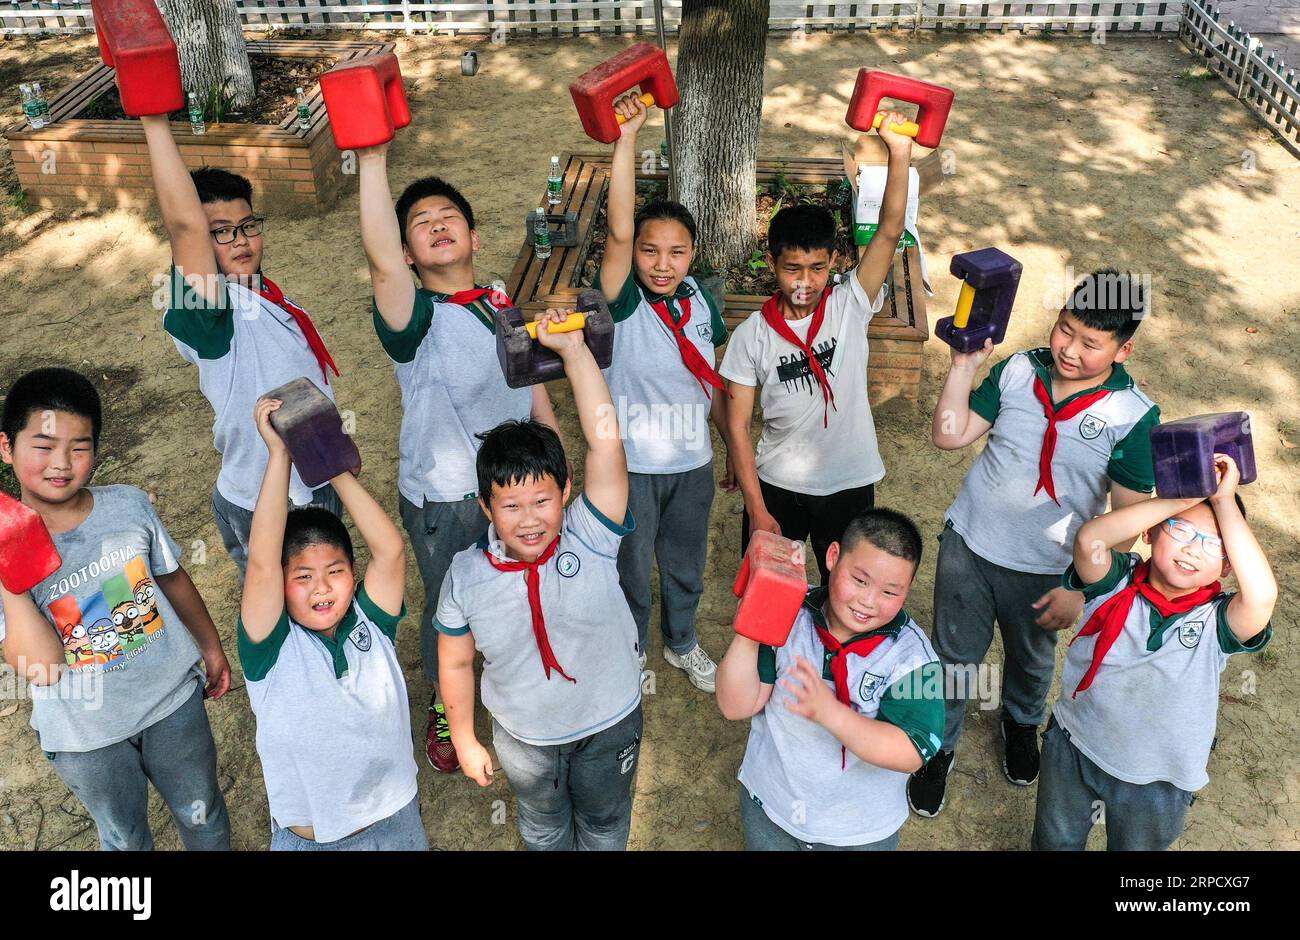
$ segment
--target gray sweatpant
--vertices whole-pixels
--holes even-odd
[[[961,734],[976,671],[991,646],[995,620],[1001,631],[1005,655],[1001,693],[1003,716],[1023,725],[1042,724],[1055,665],[1056,633],[1042,629],[1035,621],[1039,614],[1031,605],[1061,583],[1060,575],[1023,573],[996,565],[972,552],[958,532],[946,526],[941,535],[935,582],[932,644],[945,668],[946,721],[942,750],[952,753]]]
[[[151,781],[170,809],[184,847],[188,850],[230,850],[230,828],[226,805],[218,784],[216,751],[203,700],[202,684],[196,683],[193,695],[172,713],[125,741],[84,752],[45,752],[62,780],[84,805],[96,823],[101,846],[104,851],[149,851],[155,847],[148,817],[148,788]]]
[[[226,551],[238,567],[241,588],[245,577],[248,561],[248,548],[253,516],[253,512],[231,503],[214,487],[212,497],[214,517]],[[343,507],[336,492],[329,483],[313,491],[313,499],[308,505],[327,509],[335,515],[342,517]]]
[[[409,537],[424,590],[425,601],[420,617],[421,656],[426,680],[435,684],[438,677],[438,633],[433,626],[443,579],[456,553],[475,544],[487,531],[489,522],[476,498],[450,502],[424,502],[420,508],[399,494],[399,513]]]
[[[715,491],[712,463],[694,470],[671,474],[649,474],[629,473],[629,508],[635,520],[635,530],[621,540],[617,566],[621,585],[638,630],[639,651],[646,653],[652,600],[651,591],[652,564],[659,563],[661,627],[665,643],[676,654],[688,653],[697,643],[695,613],[703,593],[710,511]]]
[[[1067,731],[1053,720],[1044,734],[1035,819],[1031,845],[1036,850],[1085,850],[1090,829],[1097,824],[1105,826],[1108,851],[1163,851],[1181,836],[1194,795],[1165,780],[1140,785],[1121,780],[1101,769],[1074,746]]]

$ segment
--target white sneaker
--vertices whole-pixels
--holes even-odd
[[[685,671],[691,683],[699,690],[710,693],[715,692],[715,683],[716,665],[698,643],[686,654],[680,656],[667,647],[664,648],[664,658],[670,664]]]

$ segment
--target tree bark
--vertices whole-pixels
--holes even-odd
[[[223,88],[232,110],[242,110],[251,103],[255,93],[252,73],[238,10],[233,0],[157,0],[159,8],[177,46],[185,92],[196,92],[201,102],[206,103],[213,91]]]
[[[681,99],[676,111],[676,144],[671,168],[679,200],[695,215],[700,234],[696,257],[719,271],[748,257],[757,239],[755,204],[756,155],[763,97],[763,76],[769,12],[769,0],[683,0],[677,63],[677,78]]]

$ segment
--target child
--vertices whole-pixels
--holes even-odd
[[[885,509],[868,509],[849,520],[842,538],[827,548],[828,578],[824,586],[809,591],[785,645],[774,649],[737,634],[719,667],[717,699],[724,717],[733,720],[753,719],[739,775],[742,825],[747,850],[891,850],[897,847],[900,829],[908,814],[904,790],[908,775],[938,750],[943,723],[942,674],[929,641],[903,608],[923,551],[920,534],[906,515]],[[771,700],[778,677],[785,697]]]
[[[248,417],[258,396],[296,378],[308,376],[332,401],[334,394],[327,372],[339,373],[309,315],[262,273],[265,219],[253,213],[251,184],[243,176],[213,167],[188,172],[171,132],[167,114],[141,117],[151,162],[154,186],[172,250],[170,304],[162,323],[182,357],[198,367],[199,385],[214,411],[214,444],[223,459],[212,497],[215,518],[225,549],[238,566],[241,582],[245,574],[252,514],[267,456]],[[288,493],[295,505],[319,505],[338,515],[342,508],[328,484],[309,490],[294,471]]]
[[[660,573],[660,606],[665,660],[684,671],[695,688],[713,693],[716,665],[698,642],[695,615],[703,592],[709,518],[714,492],[712,446],[707,419],[721,430],[725,423],[725,387],[714,367],[716,347],[726,342],[727,328],[711,296],[688,275],[695,249],[696,225],[689,211],[676,202],[652,202],[635,213],[636,135],[646,119],[646,107],[635,95],[626,95],[614,105],[626,120],[614,149],[607,205],[608,235],[596,284],[606,295],[616,323],[614,357],[607,375],[626,449],[630,486],[629,506],[639,525],[621,545],[618,566],[620,582],[637,626],[639,659],[644,666],[649,633],[652,565],[657,561]]]
[[[874,484],[884,476],[868,395],[868,322],[884,301],[883,286],[904,227],[911,139],[888,130],[889,121],[904,119],[889,111],[879,130],[891,156],[878,233],[861,252],[857,269],[832,288],[827,281],[837,262],[835,219],[822,206],[802,205],[781,210],[769,224],[767,263],[776,276],[778,291],[734,332],[720,368],[731,397],[727,407],[728,446],[745,504],[741,527],[741,554],[745,552],[751,530],[765,530],[799,541],[810,538],[824,586],[829,575],[824,560],[829,544],[840,539],[848,520],[874,504]],[[761,389],[763,432],[756,452],[749,436],[757,389]]]
[[[1113,511],[1081,525],[1073,544],[1073,564],[1063,582],[1086,596],[1085,624],[1067,650],[1060,695],[1044,736],[1042,779],[1039,784],[1033,846],[1043,850],[1082,850],[1101,809],[1109,850],[1161,851],[1183,833],[1187,810],[1208,779],[1206,768],[1215,739],[1221,674],[1231,654],[1261,651],[1269,641],[1278,588],[1268,561],[1246,521],[1237,488],[1240,472],[1232,458],[1215,454],[1219,483],[1209,499],[1155,499]],[[1152,548],[1149,561],[1114,548],[1129,545],[1137,534]],[[1223,593],[1218,579],[1229,572],[1236,575],[1240,593]]]
[[[154,845],[148,817],[148,785],[151,781],[171,811],[183,845],[190,850],[229,850],[229,820],[217,777],[216,749],[202,699],[223,697],[230,685],[230,670],[215,627],[199,593],[180,562],[181,553],[143,491],[127,485],[89,487],[101,430],[101,403],[90,381],[70,370],[47,367],[20,376],[6,397],[0,425],[0,456],[13,467],[24,503],[40,514],[62,557],[62,566],[30,592],[16,596],[4,590],[0,634],[6,661],[32,686],[32,725],[54,770],[94,818],[103,850],[151,850]]]
[[[477,458],[479,502],[492,524],[478,544],[457,554],[445,578],[436,617],[440,638],[440,679],[453,741],[464,773],[485,788],[492,782],[492,759],[474,734],[474,650],[483,652],[482,698],[493,719],[493,744],[517,800],[521,837],[532,850],[621,850],[627,846],[642,720],[635,626],[617,581],[616,558],[619,540],[636,527],[628,507],[628,475],[621,441],[599,429],[613,406],[608,389],[580,331],[553,335],[547,325],[563,318],[553,309],[543,317],[538,340],[562,356],[587,446],[584,493],[566,509],[570,491],[565,450],[553,430],[537,422],[508,422],[485,434]]]
[[[970,355],[952,351],[952,366],[934,414],[932,434],[935,445],[948,451],[966,446],[988,433],[989,437],[948,511],[937,563],[933,643],[945,667],[948,702],[943,748],[908,784],[909,802],[918,816],[935,817],[945,805],[946,785],[977,671],[992,641],[994,620],[1000,625],[1005,653],[1001,724],[1004,774],[1013,785],[1028,786],[1039,776],[1038,726],[1043,720],[1055,663],[1055,633],[1074,624],[1082,607],[1083,595],[1060,585],[1076,528],[1105,509],[1107,494],[1114,509],[1147,499],[1154,483],[1149,436],[1160,412],[1124,369],[1147,301],[1137,279],[1108,270],[1086,275],[1076,286],[1056,319],[1048,347],[1018,353],[994,366],[982,384],[971,392],[975,372],[992,351],[991,341]]]
[[[399,507],[403,524],[410,538],[426,596],[419,624],[424,674],[432,686],[426,732],[426,758],[437,771],[451,772],[458,768],[438,687],[438,635],[433,626],[439,588],[454,555],[480,539],[488,525],[479,507],[475,458],[479,443],[476,435],[507,420],[531,417],[558,431],[558,426],[544,384],[513,390],[506,385],[496,353],[494,313],[511,303],[504,293],[476,285],[473,255],[482,247],[470,204],[456,188],[435,177],[420,178],[405,189],[394,208],[389,189],[386,161],[388,144],[359,151],[361,231],[374,291],[373,323],[385,352],[393,363],[402,394],[403,414],[400,432]]]
[[[285,510],[291,457],[269,419],[281,402],[263,398],[256,404],[255,420],[270,456],[255,510],[238,633],[238,648],[257,725],[257,747],[267,788],[272,824],[271,850],[426,850],[428,841],[420,818],[406,686],[396,652],[397,626],[404,615],[405,551],[399,531],[351,473],[340,474],[332,482],[372,554],[363,581],[358,588],[351,539],[339,518],[319,508]]]

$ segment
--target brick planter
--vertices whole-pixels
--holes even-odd
[[[591,235],[591,223],[606,194],[610,169],[609,154],[578,153],[561,155],[566,177],[561,202],[549,212],[578,212],[578,244],[574,247],[554,247],[550,258],[539,262],[527,242],[523,245],[506,285],[508,293],[530,318],[550,307],[574,305]],[[928,318],[914,249],[909,249],[910,298],[902,289],[905,268],[899,255],[892,280],[900,289],[891,292],[884,309],[872,319],[868,331],[870,342],[868,377],[870,399],[874,405],[898,397],[914,402],[919,398],[923,344],[928,336]],[[838,181],[844,175],[844,162],[836,159],[800,158],[785,160],[758,160],[758,182],[770,182],[780,171],[793,183],[826,183]],[[768,297],[727,293],[725,297],[724,317],[731,330],[762,306]],[[638,179],[663,180],[667,174],[660,172],[638,175]],[[546,205],[544,191],[531,205]]]
[[[47,206],[73,206],[82,208],[141,207],[153,198],[148,153],[138,119],[90,120],[76,118],[114,79],[114,70],[101,63],[58,92],[50,102],[52,123],[37,131],[24,122],[4,129],[28,204]],[[269,202],[278,206],[312,208],[331,203],[345,183],[342,164],[318,87],[309,99],[312,115],[311,128],[300,129],[294,113],[277,125],[209,124],[205,136],[193,136],[187,123],[171,124],[187,167],[209,165],[235,171],[250,179],[259,207]],[[394,43],[369,42],[272,40],[248,42],[249,53],[271,56],[333,57],[340,61],[393,50]]]

